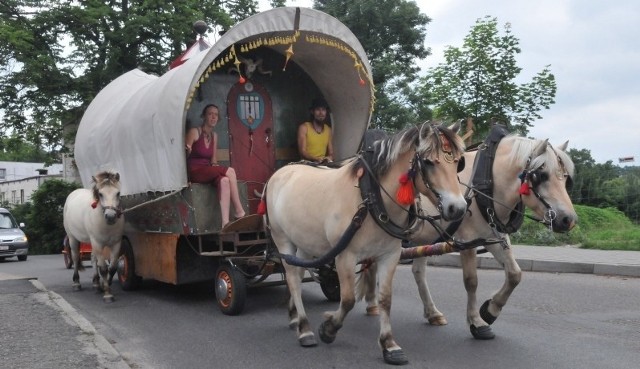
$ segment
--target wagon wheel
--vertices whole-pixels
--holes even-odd
[[[135,264],[133,250],[129,241],[125,237],[122,241],[120,255],[117,266],[118,278],[119,281],[123,290],[130,291],[139,288],[142,278],[135,274]]]
[[[215,289],[216,298],[220,309],[225,315],[239,315],[243,310],[245,305],[247,288],[245,276],[240,271],[233,267],[228,265],[221,265],[216,272]]]
[[[73,261],[71,255],[70,249],[68,245],[65,245],[64,248],[63,254],[65,266],[67,269],[71,269],[73,266]]]
[[[325,296],[329,301],[336,302],[340,301],[340,285],[337,273],[333,268],[323,267],[319,270],[320,283],[320,287]]]

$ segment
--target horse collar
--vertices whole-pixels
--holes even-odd
[[[406,226],[397,225],[390,219],[382,201],[381,191],[384,191],[368,164],[368,160],[370,160],[373,154],[373,151],[366,150],[361,154],[360,158],[364,168],[364,173],[359,179],[359,186],[362,198],[369,212],[380,228],[393,237],[400,239],[408,239],[413,228],[417,220],[415,205],[411,205],[409,209],[409,216]]]
[[[493,165],[497,148],[500,142],[508,133],[507,129],[502,125],[494,125],[491,130],[488,136],[483,143],[484,149],[478,151],[476,158],[476,167],[472,179],[472,184],[474,191],[479,192],[482,196],[475,196],[476,201],[481,214],[487,223],[494,225],[499,232],[508,234],[516,232],[521,226],[524,220],[524,205],[522,201],[518,202],[515,209],[512,211],[506,224],[501,222],[495,215],[495,207],[493,199]]]

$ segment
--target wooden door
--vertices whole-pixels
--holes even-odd
[[[247,81],[243,84],[237,83],[231,89],[227,98],[229,137],[229,154],[231,166],[236,170],[239,180],[246,181],[250,213],[255,213],[260,200],[258,194],[262,193],[264,185],[275,170],[275,149],[272,106],[270,97],[265,88],[252,82]]]

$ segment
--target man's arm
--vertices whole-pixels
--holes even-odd
[[[333,156],[334,154],[332,140],[332,131],[330,127],[326,127],[329,128],[329,139],[327,148],[326,153],[326,157],[329,161],[333,161]]]

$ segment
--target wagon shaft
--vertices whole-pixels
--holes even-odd
[[[419,257],[434,256],[441,255],[457,251],[450,242],[440,242],[430,245],[425,245],[408,248],[404,248],[401,253],[401,259],[411,259]]]

